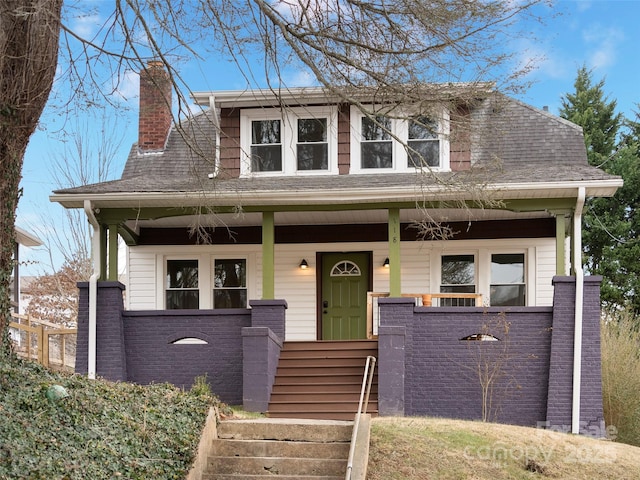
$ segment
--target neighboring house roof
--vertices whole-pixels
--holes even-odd
[[[32,247],[41,246],[42,242],[39,238],[32,234],[21,228],[16,226],[14,229],[14,237],[17,243],[25,246]]]
[[[350,197],[336,195],[336,191],[350,192],[362,201],[399,201],[415,199],[416,188],[434,198],[452,190],[451,183],[458,192],[471,183],[484,185],[498,192],[509,191],[509,198],[548,198],[550,188],[557,197],[575,197],[575,186],[585,186],[590,196],[610,196],[622,184],[621,180],[589,165],[581,127],[561,118],[500,94],[495,94],[480,102],[472,113],[472,169],[467,171],[438,173],[431,175],[412,173],[321,175],[281,177],[256,176],[236,178],[208,178],[214,170],[216,128],[212,120],[213,110],[194,116],[171,130],[165,152],[140,154],[134,144],[120,180],[55,191],[52,199],[70,208],[82,206],[82,199],[89,198],[105,206],[126,206],[135,198],[137,206],[156,206],[175,205],[178,196],[184,205],[189,204],[188,197],[193,196],[193,204],[202,201],[202,195],[216,199],[217,204],[235,205],[239,201],[270,204],[290,203],[294,200],[303,203],[320,202]]]

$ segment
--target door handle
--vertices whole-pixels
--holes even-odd
[[[323,303],[323,308],[328,308],[328,301],[324,300]]]

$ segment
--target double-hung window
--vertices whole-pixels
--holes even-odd
[[[282,122],[280,119],[272,119],[268,120],[255,120],[251,121],[251,144],[250,148],[251,156],[251,168],[253,172],[277,172],[282,171],[282,130],[281,126]]]
[[[408,162],[409,166],[416,168],[431,167],[440,167],[440,143],[437,122],[425,116],[419,116],[409,120],[408,125],[408,135],[407,148]]]
[[[393,147],[391,133],[390,135],[392,122],[390,118],[382,116],[374,117],[361,117],[360,131],[361,135],[360,151],[361,169],[368,169],[393,168]]]
[[[192,259],[186,259],[184,260],[167,260],[166,273],[165,301],[166,309],[199,309],[198,260]]]
[[[491,254],[491,271],[490,302],[491,306],[522,306],[526,305],[525,300],[526,287],[525,280],[525,256],[521,253],[514,254]]]
[[[297,118],[297,148],[296,152],[297,164],[297,170],[301,171],[316,170],[328,170],[328,146],[327,123],[327,118]]]
[[[527,306],[527,284],[526,261],[527,257],[524,252],[498,253],[481,247],[476,251],[441,256],[440,271],[440,293],[463,294],[474,293],[481,294],[484,304],[492,306]],[[474,306],[474,299],[446,299],[440,299],[440,306]]]
[[[215,259],[214,263],[213,282],[213,308],[247,308],[247,271],[245,259]]]
[[[338,174],[337,107],[310,106],[305,108],[265,109],[243,109],[240,114],[241,176],[258,175],[303,175]]]
[[[449,170],[449,144],[448,140],[449,118],[443,108],[442,114],[435,116],[403,114],[399,111],[394,111],[393,115],[384,115],[379,113],[368,115],[353,106],[351,112],[351,173],[413,172],[417,168],[425,168],[441,170]]]
[[[441,258],[441,280],[440,293],[475,293],[476,287],[476,268],[475,255],[443,255]],[[475,301],[472,299],[441,298],[440,301],[440,306],[473,306]]]

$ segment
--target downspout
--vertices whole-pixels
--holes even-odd
[[[96,375],[96,334],[97,312],[97,282],[101,272],[100,237],[100,226],[93,212],[92,205],[90,200],[84,200],[84,209],[88,219],[93,228],[92,245],[93,272],[89,279],[89,314],[88,337],[88,378],[95,379]]]
[[[583,313],[584,274],[582,266],[582,242],[581,238],[582,232],[582,214],[585,201],[585,188],[579,186],[573,220],[573,227],[574,257],[573,261],[576,280],[575,297],[574,340],[573,390],[572,407],[572,434],[580,434],[580,416],[581,382],[582,349]]]

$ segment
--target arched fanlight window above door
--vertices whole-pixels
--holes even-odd
[[[337,262],[331,270],[330,274],[332,277],[339,276],[360,276],[361,274],[360,268],[354,262],[347,260]]]

